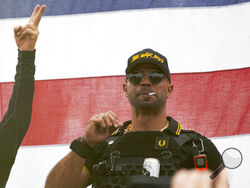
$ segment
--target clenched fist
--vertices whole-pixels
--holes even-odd
[[[87,143],[90,147],[94,147],[97,144],[104,141],[117,129],[123,125],[122,123],[119,123],[118,119],[115,113],[111,111],[108,111],[108,112],[95,115],[89,119],[87,127],[85,132],[84,137]]]

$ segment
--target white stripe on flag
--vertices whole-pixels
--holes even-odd
[[[127,58],[138,50],[149,47],[166,55],[169,61],[171,73],[190,72],[201,72],[248,67],[249,63],[250,55],[249,51],[250,47],[249,38],[250,24],[249,20],[250,14],[250,3],[245,3],[232,6],[221,7],[197,8],[181,8],[169,9],[171,8],[124,11],[84,14],[68,16],[58,16],[44,17],[40,25],[40,34],[37,46],[37,55],[36,62],[37,68],[36,79],[45,79],[68,78],[111,75],[123,75],[126,65]],[[16,49],[13,38],[13,27],[17,24],[23,24],[27,22],[27,19],[2,19],[0,22],[0,40],[4,45],[0,45],[0,82],[13,80],[16,58]]]

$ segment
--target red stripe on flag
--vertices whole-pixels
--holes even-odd
[[[89,118],[95,114],[111,110],[117,114],[121,122],[130,119],[130,106],[122,91],[122,85],[125,79],[125,76],[110,76],[108,77],[97,77],[73,79],[67,79],[36,81],[36,85],[31,126],[22,144],[23,145],[67,144],[77,137],[83,134]],[[174,92],[167,105],[167,114],[180,121],[185,129],[193,129],[208,137],[216,137],[250,133],[249,123],[250,119],[249,95],[250,93],[250,68],[220,71],[204,73],[172,74],[172,81],[174,88]],[[0,83],[2,91],[2,98],[1,105],[6,112],[13,83]]]

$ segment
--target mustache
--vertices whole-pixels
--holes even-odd
[[[136,92],[136,96],[143,95],[143,94],[147,94],[155,92],[155,91],[148,87],[144,87],[142,88],[138,91]]]

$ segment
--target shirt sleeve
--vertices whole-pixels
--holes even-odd
[[[0,158],[0,187],[5,184],[8,178],[11,169],[16,157],[17,151],[29,127],[31,119],[32,105],[34,93],[34,81],[35,67],[34,63],[35,57],[35,51],[18,51],[18,63],[16,69],[15,82],[13,88],[12,95],[9,102],[8,109],[0,123],[0,149],[1,153]]]

